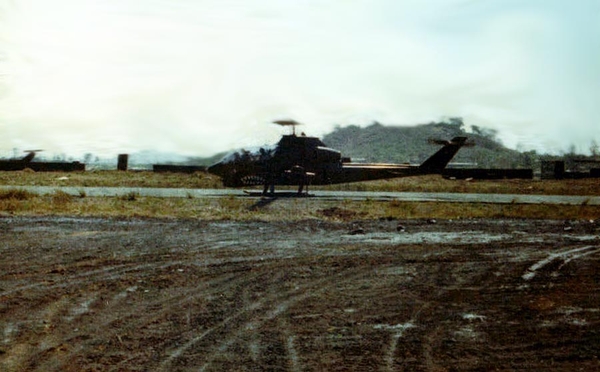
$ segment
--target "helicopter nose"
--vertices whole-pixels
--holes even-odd
[[[222,161],[212,165],[207,168],[207,171],[212,174],[219,176],[223,176],[223,175],[225,172],[225,166]]]

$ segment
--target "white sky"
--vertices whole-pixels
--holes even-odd
[[[328,133],[336,125],[381,123],[400,125],[423,123],[449,116],[463,116],[466,123],[496,129],[506,146],[560,153],[574,144],[579,151],[587,151],[593,138],[600,144],[600,0],[314,0],[0,0],[0,150],[42,148],[50,152],[81,155],[86,152],[105,155],[149,149],[204,156],[232,148],[273,142],[286,131],[268,123],[275,119],[293,118],[306,124],[301,130],[313,136]]]

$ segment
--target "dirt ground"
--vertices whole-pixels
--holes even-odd
[[[556,221],[500,220],[327,222],[314,220],[295,223],[229,222],[154,219],[142,220],[0,217],[0,371],[250,371],[271,370],[294,371],[341,371],[550,370],[567,371],[600,369],[600,306],[599,291],[600,225],[593,221]]]

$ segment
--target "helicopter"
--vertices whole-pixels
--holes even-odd
[[[239,150],[228,153],[223,159],[207,168],[209,173],[219,176],[226,187],[263,186],[262,195],[275,194],[275,185],[298,185],[297,195],[302,195],[304,187],[308,196],[308,185],[324,185],[385,179],[430,174],[441,174],[446,166],[462,146],[466,145],[467,137],[455,137],[449,141],[436,140],[431,142],[444,146],[420,165],[380,163],[354,163],[347,157],[343,157],[340,151],[327,147],[319,138],[306,136],[304,133],[296,135],[295,127],[301,124],[293,120],[277,120],[275,124],[292,127],[292,134],[283,136],[276,145]]]
[[[35,157],[37,153],[44,150],[39,149],[34,150],[25,150],[26,155],[21,158],[5,160],[0,160],[0,170],[22,170],[30,166],[31,162]]]

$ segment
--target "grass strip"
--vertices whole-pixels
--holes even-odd
[[[451,180],[445,179],[438,175],[430,175],[374,181],[342,184],[327,186],[310,186],[311,190],[373,191],[418,192],[451,192],[474,193],[527,194],[556,195],[600,195],[599,179],[562,180]],[[62,186],[85,187],[136,187],[169,188],[186,188],[195,189],[204,188],[219,189],[223,187],[219,178],[204,172],[197,172],[193,174],[173,173],[155,173],[151,171],[112,171],[60,172],[35,172],[26,170],[13,172],[0,171],[0,185],[13,186]]]
[[[0,193],[0,215],[9,216],[82,216],[137,218],[155,217],[164,218],[184,218],[210,220],[253,220],[272,221],[276,220],[295,221],[309,219],[348,221],[374,219],[409,219],[432,218],[443,219],[488,218],[576,219],[595,220],[600,218],[600,206],[583,205],[507,204],[432,202],[412,202],[367,200],[363,201],[328,201],[304,199],[279,199],[275,200],[228,197],[207,199],[201,198],[168,198],[144,197],[131,193],[117,197],[86,197],[85,194],[72,195],[59,191],[47,195],[43,195],[17,190],[8,190]]]

